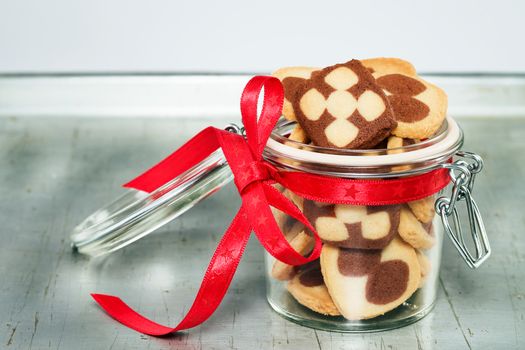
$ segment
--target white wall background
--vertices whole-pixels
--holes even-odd
[[[143,1],[121,0],[0,0],[0,73],[17,72],[98,72],[161,71],[266,72],[285,65],[327,65],[355,57],[398,56],[411,60],[421,72],[525,72],[525,1],[497,0],[462,1],[456,0],[422,1],[397,0],[393,1],[297,1],[273,0],[197,1],[153,0]]]

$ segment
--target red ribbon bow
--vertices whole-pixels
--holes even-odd
[[[209,264],[192,306],[182,321],[174,329],[154,322],[135,312],[118,297],[100,294],[91,295],[107,313],[123,324],[142,333],[159,336],[197,326],[210,317],[222,300],[232,280],[252,230],[266,250],[278,260],[291,265],[301,265],[319,258],[322,244],[314,228],[298,208],[271,185],[277,182],[306,199],[318,201],[359,205],[380,205],[400,203],[420,199],[436,193],[447,185],[449,178],[445,168],[409,178],[389,180],[361,180],[343,179],[296,172],[282,171],[277,169],[263,159],[262,154],[273,128],[280,117],[284,96],[283,88],[279,80],[273,77],[257,76],[248,81],[241,98],[241,111],[246,137],[212,127],[206,128],[165,159],[124,186],[148,192],[153,191],[200,162],[221,147],[234,176],[234,180],[242,199],[242,205],[221,240]],[[280,230],[272,214],[270,205],[303,223],[313,234],[315,241],[314,249],[309,256],[302,256],[291,247]],[[261,116],[257,119],[257,105],[263,86],[265,93]]]

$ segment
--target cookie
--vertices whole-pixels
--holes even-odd
[[[432,230],[432,222],[427,223],[423,223],[418,220],[411,210],[406,207],[402,207],[401,212],[398,231],[401,238],[415,248],[422,249],[429,249],[434,245],[435,241]]]
[[[314,201],[304,200],[302,207],[303,213],[316,229],[321,239],[324,243],[329,243],[335,246],[347,248],[372,249],[380,249],[387,246],[397,233],[400,217],[401,205],[373,206],[362,206],[338,204],[334,205],[315,202]]]
[[[326,315],[337,316],[341,314],[334,304],[325,284],[321,273],[319,259],[313,262],[300,267],[299,272],[287,283],[287,289],[294,298],[302,305],[318,313]]]
[[[298,85],[300,85],[306,80],[310,78],[312,72],[318,70],[318,68],[310,67],[302,67],[298,66],[296,67],[287,67],[281,68],[272,73],[272,75],[280,80],[283,86],[284,90],[283,114],[284,117],[289,120],[296,120],[296,118],[292,104]]]
[[[411,63],[397,58],[376,58],[361,61],[371,71],[378,84],[382,87],[388,98],[393,109],[395,118],[398,124],[392,133],[403,138],[421,139],[430,137],[438,130],[446,116],[447,104],[447,97],[443,90],[417,76],[416,70]]]
[[[443,90],[417,76],[398,73],[375,73],[377,83],[384,91],[393,110],[394,117],[397,122],[397,126],[392,130],[392,134],[403,138],[422,139],[431,137],[439,128],[442,124],[446,116],[447,106],[448,105],[447,96]]]
[[[416,70],[414,66],[408,61],[397,58],[391,58],[380,57],[374,58],[361,60],[362,64],[371,72],[374,77],[376,77],[376,75],[397,73],[412,76],[417,75]]]
[[[405,151],[404,150],[400,148],[416,144],[420,142],[420,140],[418,139],[401,138],[396,136],[390,136],[389,138],[388,136],[387,147],[388,151],[386,152],[389,154],[397,154],[402,153]]]
[[[430,259],[423,253],[419,250],[416,249],[416,253],[418,260],[420,266],[421,278],[418,288],[422,288],[424,285],[431,270],[431,266]]]
[[[323,245],[320,260],[322,273],[325,283],[334,303],[343,316],[350,320],[358,320],[376,317],[394,309],[408,299],[419,286],[421,275],[420,268],[414,248],[402,241],[399,237],[395,237],[384,250],[367,250],[338,248],[329,244]]]
[[[421,140],[416,139],[401,138],[396,136],[389,136],[387,143],[387,154],[397,154],[405,152],[402,148],[407,146],[416,144]],[[410,165],[400,165],[398,166],[392,166],[391,169],[392,172],[399,172],[409,170],[413,167]]]
[[[308,143],[310,140],[306,133],[299,124],[297,124],[290,134],[288,138],[290,140],[302,143]]]
[[[272,75],[280,80],[283,85],[285,96],[283,107],[283,116],[289,120],[296,120],[291,101],[295,100],[295,95],[298,86],[306,80],[310,78],[312,73],[321,69],[317,67],[296,66],[284,67],[273,72]],[[361,62],[375,77],[375,74],[387,74],[396,73],[408,75],[416,75],[416,71],[413,65],[408,61],[397,58],[389,58],[380,57],[361,60]]]
[[[407,203],[410,208],[412,212],[417,218],[420,221],[424,223],[430,223],[433,219],[435,215],[435,196],[430,196],[420,200],[409,202]]]
[[[319,69],[312,67],[302,67],[298,66],[296,67],[287,67],[281,68],[272,73],[272,75],[280,80],[283,85],[285,95],[283,103],[283,109],[282,113],[285,118],[289,120],[296,120],[296,118],[291,101],[293,101],[298,85],[302,84],[305,80],[310,78],[312,72]],[[297,124],[290,135],[288,139],[303,143],[309,142],[309,138],[299,124]]]
[[[303,224],[297,221],[288,232],[284,233],[291,247],[300,254],[305,255],[312,251],[315,241],[306,231]],[[273,265],[271,272],[271,276],[276,279],[282,281],[291,279],[294,276],[295,272],[294,266],[286,264],[278,260],[276,260]]]
[[[272,75],[280,80],[283,84],[285,95],[283,106],[283,116],[289,120],[296,120],[296,118],[291,101],[294,100],[297,89],[305,80],[310,78],[312,73],[321,69],[316,67],[304,67],[298,66],[296,67],[286,67],[276,70]],[[361,62],[373,75],[382,74],[399,73],[409,75],[416,75],[416,71],[414,67],[410,62],[397,58],[385,58],[381,57],[362,60]],[[299,142],[306,143],[310,141],[308,137],[300,125],[297,123],[289,138]]]
[[[371,148],[386,138],[396,126],[392,110],[383,91],[376,83],[370,72],[357,60],[353,60],[346,63],[334,65],[312,73],[311,77],[298,86],[292,105],[297,120],[315,145],[326,147],[352,149],[362,149]]]
[[[378,144],[371,149],[366,152],[360,153],[358,153],[358,155],[365,156],[374,156],[381,155],[385,154],[385,149],[387,149],[387,144],[388,138],[386,138]],[[373,151],[376,150],[378,151]]]

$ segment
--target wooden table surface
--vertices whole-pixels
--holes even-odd
[[[0,123],[0,344],[3,349],[270,349],[525,349],[525,241],[523,237],[525,224],[525,119],[467,119],[459,121],[467,135],[464,149],[478,152],[485,160],[487,166],[477,181],[475,193],[492,243],[493,255],[479,270],[469,270],[449,241],[445,242],[438,300],[434,311],[424,319],[410,326],[387,332],[360,334],[332,333],[305,328],[285,320],[272,311],[266,303],[262,248],[252,239],[224,302],[207,323],[193,330],[164,338],[149,337],[127,329],[105,315],[90,298],[89,293],[94,291],[119,295],[140,311],[160,322],[176,324],[190,305],[212,252],[240,203],[231,184],[159,231],[117,252],[103,258],[91,259],[72,253],[69,238],[72,228],[93,211],[121,193],[119,185],[172,151],[186,139],[204,126],[210,124],[210,120],[136,119],[2,118]],[[222,126],[227,121],[213,120],[215,125]]]

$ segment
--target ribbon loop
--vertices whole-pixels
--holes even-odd
[[[277,78],[264,76],[256,76],[251,79],[246,86],[241,97],[241,111],[242,119],[245,129],[248,143],[256,160],[261,160],[263,151],[267,141],[274,127],[281,115],[284,98],[284,90],[282,84]],[[264,97],[262,110],[259,119],[257,116],[257,111],[259,96],[264,87]]]

